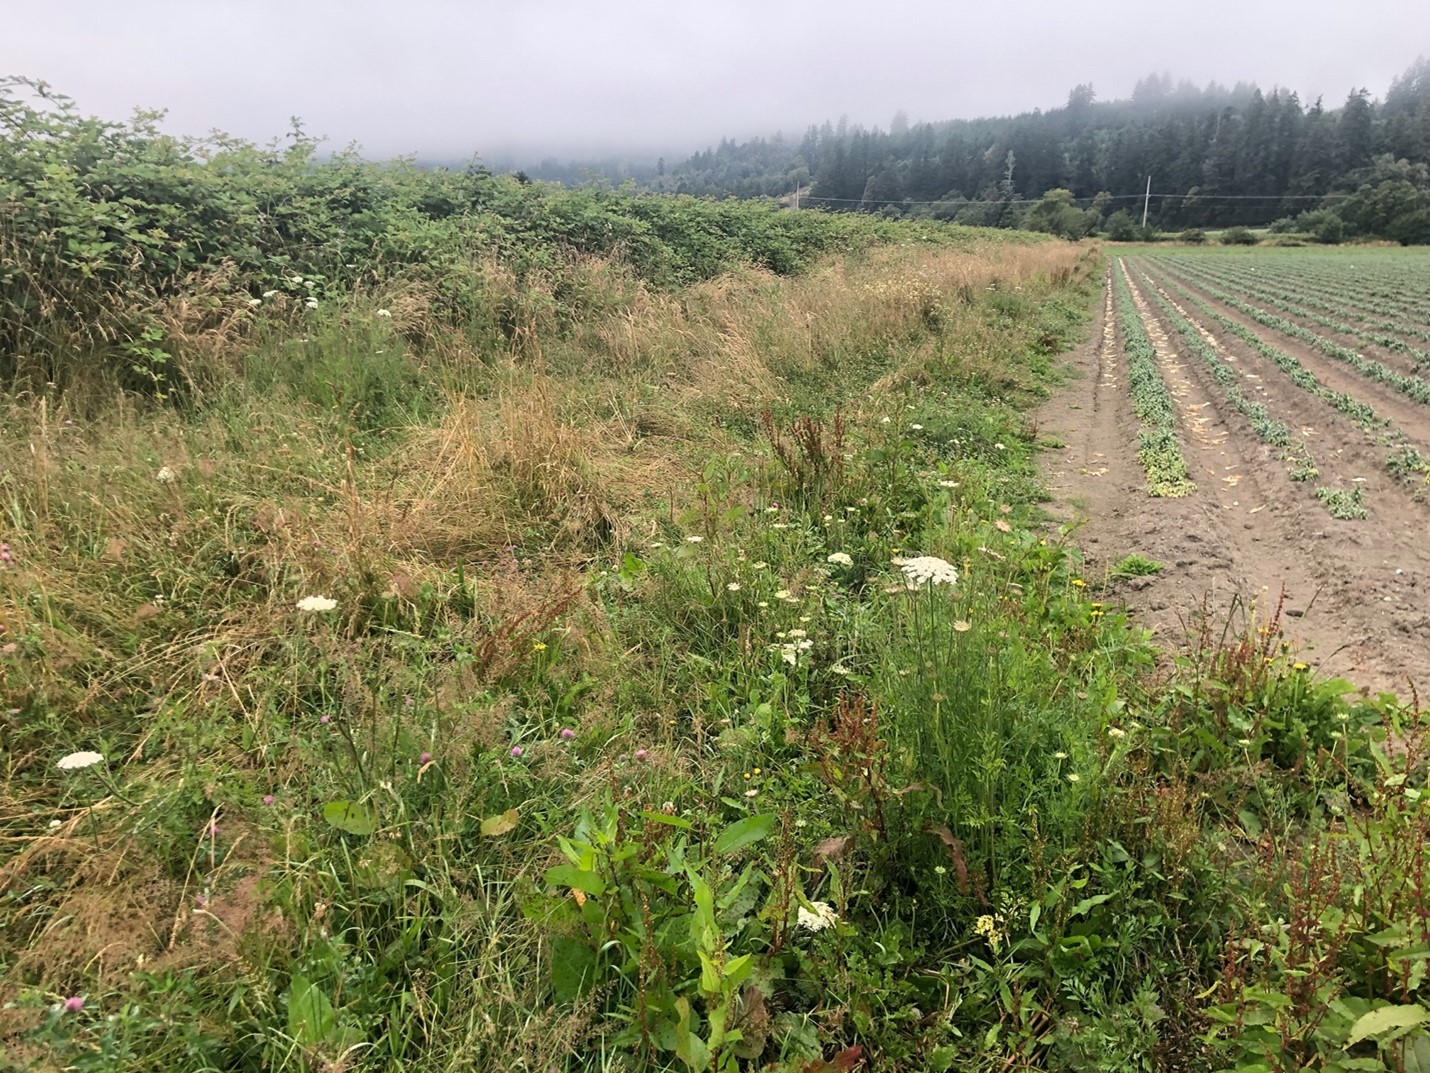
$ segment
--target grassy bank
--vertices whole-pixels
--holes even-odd
[[[22,1070],[787,1070],[1394,1068],[1415,1048],[1424,968],[1422,750],[1413,707],[1313,679],[1280,646],[1274,607],[1207,626],[1180,661],[1161,660],[1037,510],[1036,433],[1024,411],[1054,383],[1055,354],[1076,341],[1101,273],[1095,253],[1058,242],[1017,245],[964,229],[913,231],[861,219],[851,249],[810,246],[796,266],[733,253],[712,270],[666,278],[621,250],[545,241],[547,266],[463,234],[463,316],[444,305],[447,282],[358,260],[357,281],[315,296],[307,271],[260,271],[218,299],[227,319],[158,340],[165,379],[131,382],[112,371],[133,337],[104,336],[46,381],[14,360],[0,441],[0,848],[0,1040]],[[610,197],[611,213],[685,212],[664,241],[679,247],[690,213],[721,212],[753,234],[792,226],[770,210]],[[98,282],[86,294],[92,310],[126,309],[133,296]],[[10,297],[76,276],[26,274]]]

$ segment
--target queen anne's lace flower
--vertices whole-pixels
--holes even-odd
[[[846,553],[840,552],[831,553],[827,558],[827,562],[844,567],[853,567],[853,562],[852,557]]]
[[[838,921],[838,915],[834,908],[827,903],[820,901],[812,901],[808,910],[802,904],[797,910],[797,924],[800,928],[814,932],[820,931],[832,926]]]
[[[897,558],[892,561],[903,572],[908,589],[920,588],[927,584],[938,585],[943,584],[954,585],[958,579],[958,573],[955,567],[945,560],[934,556],[918,556],[909,558]]]
[[[299,611],[315,612],[330,611],[337,607],[336,600],[323,596],[308,596],[299,600],[296,605]]]
[[[103,755],[97,752],[89,751],[80,751],[69,754],[58,761],[57,766],[60,770],[67,771],[87,768],[103,761]]]

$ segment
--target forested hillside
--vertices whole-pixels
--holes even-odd
[[[1096,209],[1090,225],[1096,227],[1123,206],[1140,214],[1147,177],[1152,176],[1151,223],[1162,228],[1256,225],[1343,202],[1362,189],[1360,200],[1341,213],[1347,234],[1374,233],[1417,243],[1430,238],[1430,65],[1422,58],[1395,80],[1382,100],[1355,88],[1337,108],[1280,87],[1265,91],[1250,83],[1200,88],[1156,74],[1141,81],[1127,100],[1098,101],[1090,84],[1073,88],[1064,106],[1009,117],[911,124],[898,115],[887,130],[836,124],[812,125],[798,142],[777,138],[723,143],[669,167],[642,171],[625,166],[620,178],[634,178],[653,189],[713,196],[787,196],[802,187],[802,206],[952,217],[966,223],[1020,226],[1026,206],[1050,190],[1065,189],[1084,207]]]

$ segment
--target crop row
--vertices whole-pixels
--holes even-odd
[[[1326,297],[1342,301],[1381,316],[1394,317],[1398,323],[1410,319],[1422,325],[1430,323],[1430,303],[1425,300],[1430,292],[1430,277],[1421,282],[1416,277],[1406,274],[1397,275],[1398,286],[1380,283],[1357,276],[1347,276],[1344,271],[1333,272],[1295,266],[1291,271],[1261,264],[1252,269],[1258,277],[1276,281],[1300,289],[1307,289]]]
[[[1221,271],[1203,271],[1201,266],[1194,268],[1186,262],[1177,262],[1187,277],[1215,283],[1234,284],[1244,293],[1283,311],[1310,321],[1324,327],[1409,356],[1417,368],[1430,363],[1430,353],[1412,346],[1397,335],[1382,334],[1392,332],[1430,342],[1430,331],[1410,325],[1398,325],[1389,321],[1376,321],[1358,325],[1352,325],[1322,314],[1357,317],[1358,313],[1347,310],[1347,303],[1325,300],[1295,281],[1288,281],[1279,286],[1253,271],[1237,270],[1230,266]],[[1158,264],[1167,264],[1165,260],[1158,259]]]
[[[1339,260],[1329,265],[1325,258],[1312,255],[1259,256],[1250,258],[1229,258],[1223,253],[1210,254],[1187,251],[1176,254],[1178,261],[1205,265],[1214,263],[1219,267],[1233,265],[1262,279],[1298,288],[1311,288],[1332,299],[1351,299],[1378,314],[1403,320],[1407,311],[1416,314],[1421,323],[1430,323],[1430,258],[1424,261],[1398,256],[1378,272],[1370,271],[1358,255],[1355,266]]]
[[[1346,415],[1367,431],[1390,441],[1396,447],[1384,458],[1384,466],[1391,475],[1399,479],[1424,480],[1430,477],[1430,461],[1406,440],[1404,432],[1376,412],[1373,407],[1342,392],[1334,391],[1322,383],[1293,356],[1268,343],[1253,332],[1212,307],[1168,275],[1161,280],[1173,292],[1197,310],[1246,343],[1260,355],[1273,363],[1296,385]]]
[[[1195,491],[1196,485],[1191,479],[1176,436],[1173,403],[1157,365],[1155,349],[1147,335],[1140,316],[1132,301],[1124,264],[1118,259],[1119,272],[1112,273],[1115,299],[1128,367],[1129,394],[1140,423],[1138,458],[1147,475],[1149,495],[1156,497],[1181,497]]]
[[[1147,287],[1147,292],[1167,323],[1179,333],[1187,349],[1200,360],[1216,381],[1230,405],[1245,417],[1253,432],[1264,442],[1282,450],[1281,459],[1287,463],[1289,476],[1296,481],[1311,480],[1319,474],[1305,441],[1294,441],[1290,431],[1285,423],[1273,417],[1264,404],[1244,395],[1241,375],[1224,360],[1180,308],[1170,301],[1153,284]]]
[[[1381,382],[1416,402],[1430,405],[1430,383],[1417,376],[1400,373],[1377,361],[1274,313],[1245,301],[1207,282],[1195,280],[1196,285],[1213,298],[1247,315],[1257,322],[1282,334],[1305,342],[1324,354],[1349,366],[1368,378]],[[1163,263],[1159,266],[1164,272],[1185,282],[1191,282],[1183,273]]]
[[[1325,299],[1340,302],[1355,315],[1368,319],[1373,316],[1392,319],[1380,322],[1392,325],[1394,330],[1422,336],[1430,336],[1430,302],[1423,297],[1427,291],[1417,291],[1413,286],[1405,293],[1389,294],[1356,281],[1329,276],[1296,274],[1288,277],[1272,277],[1281,284]],[[1430,280],[1425,285],[1430,290]]]
[[[1250,290],[1258,290],[1295,300],[1330,314],[1346,317],[1360,322],[1355,330],[1361,332],[1371,329],[1430,341],[1430,329],[1410,322],[1405,315],[1407,306],[1404,302],[1389,303],[1366,298],[1357,292],[1353,284],[1343,281],[1339,284],[1316,282],[1303,275],[1272,273],[1238,263],[1225,263],[1212,267],[1205,259],[1177,258],[1176,263],[1196,267],[1195,271],[1214,279],[1233,282]],[[1424,320],[1430,324],[1430,305],[1426,305]],[[1391,345],[1390,341],[1376,340],[1384,345]]]

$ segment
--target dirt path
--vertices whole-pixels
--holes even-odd
[[[1066,389],[1039,410],[1039,426],[1066,445],[1045,457],[1053,516],[1076,527],[1073,539],[1083,548],[1090,580],[1106,576],[1123,557],[1134,552],[1165,564],[1163,571],[1149,577],[1107,581],[1107,598],[1122,602],[1166,649],[1181,645],[1201,606],[1225,611],[1238,596],[1269,611],[1286,591],[1286,635],[1322,673],[1343,676],[1368,689],[1407,693],[1407,683],[1430,684],[1430,549],[1420,534],[1430,533],[1430,509],[1401,491],[1398,499],[1375,494],[1376,518],[1362,523],[1334,521],[1306,485],[1291,482],[1276,452],[1257,439],[1198,359],[1181,349],[1141,291],[1134,293],[1176,406],[1183,452],[1198,490],[1184,499],[1151,499],[1136,454],[1138,424],[1126,392],[1120,338],[1108,287],[1089,343],[1069,357],[1073,378]],[[1288,383],[1276,367],[1233,349],[1214,324],[1201,326],[1241,366],[1252,396],[1294,428],[1312,429],[1318,463],[1339,477],[1367,465],[1360,429],[1352,436],[1325,412],[1336,412]]]

